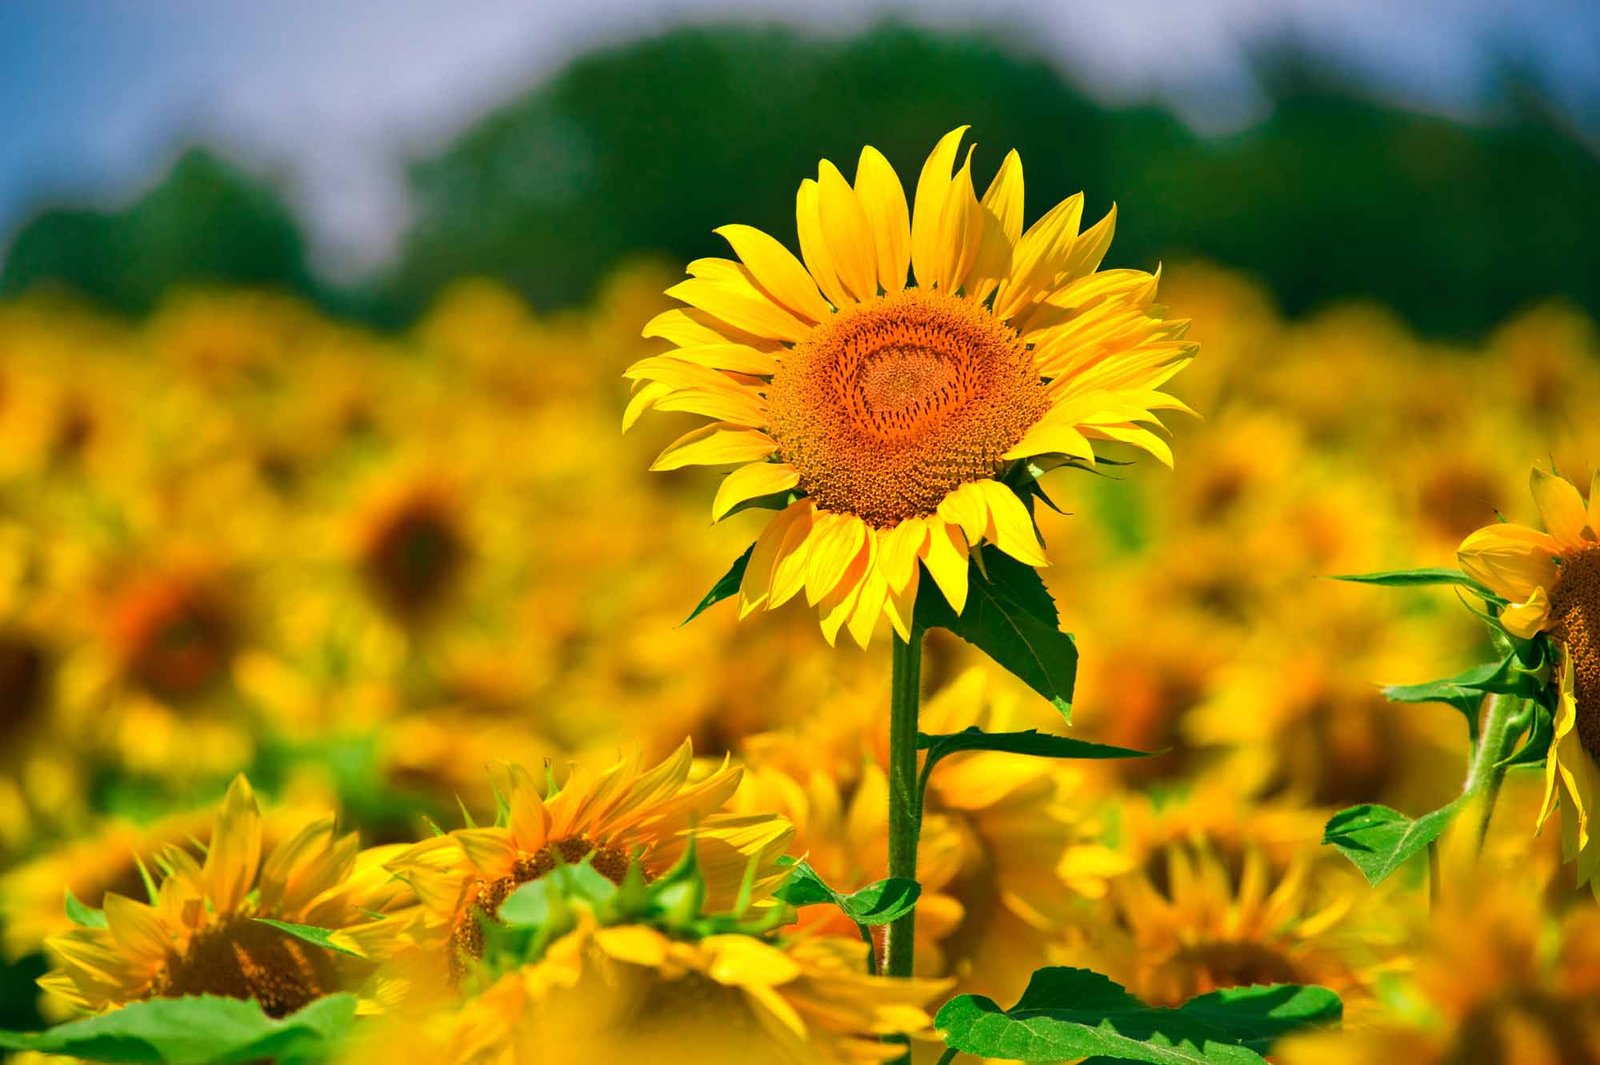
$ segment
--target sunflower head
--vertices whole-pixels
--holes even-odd
[[[735,464],[712,503],[715,520],[750,505],[781,511],[761,535],[747,564],[740,593],[744,612],[775,608],[804,592],[831,643],[843,627],[863,646],[884,616],[904,639],[924,568],[956,611],[965,608],[968,554],[984,541],[1030,565],[1047,564],[1029,508],[1036,476],[1057,465],[1094,465],[1097,445],[1127,443],[1170,463],[1157,412],[1187,408],[1159,389],[1194,355],[1183,321],[1168,320],[1155,302],[1156,276],[1133,270],[1098,270],[1113,233],[1115,211],[1081,234],[1082,194],[1060,203],[1024,231],[1022,167],[1012,151],[980,199],[973,183],[970,150],[957,168],[965,126],[942,137],[920,173],[913,210],[892,167],[876,149],[864,148],[852,184],[826,159],[797,193],[799,259],[767,233],[736,224],[719,229],[739,259],[699,259],[670,294],[689,306],[658,315],[644,330],[674,347],[629,369],[636,391],[624,424],[651,408],[699,414],[714,420],[668,446],[653,468]]]
[[[0,734],[20,737],[25,726],[34,719],[48,698],[50,661],[48,653],[38,640],[29,633],[16,630],[0,629]]]
[[[152,574],[125,587],[110,606],[111,637],[126,676],[157,698],[179,702],[197,697],[219,682],[230,666],[240,639],[241,625],[235,602],[215,574],[198,570]]]
[[[635,862],[647,881],[675,867],[692,844],[713,905],[729,906],[740,895],[748,873],[755,868],[754,888],[771,889],[784,874],[775,861],[794,834],[787,820],[767,815],[735,815],[721,812],[738,787],[741,771],[727,763],[706,775],[696,775],[691,746],[686,741],[670,759],[645,770],[637,753],[598,773],[579,766],[557,790],[539,782],[521,766],[506,766],[496,791],[504,798],[496,825],[461,829],[411,847],[390,861],[388,868],[412,886],[432,919],[426,949],[447,965],[456,981],[483,955],[485,923],[496,922],[501,905],[521,885],[542,879],[559,866],[583,862],[618,885]]]
[[[437,486],[421,486],[384,500],[367,519],[358,548],[359,570],[373,597],[394,616],[405,621],[415,621],[436,610],[446,600],[459,581],[469,556],[468,540],[461,523],[459,502],[447,491]]]
[[[1600,474],[1594,475],[1587,502],[1574,485],[1559,476],[1534,470],[1530,486],[1544,525],[1543,530],[1508,522],[1487,526],[1468,535],[1457,552],[1464,570],[1503,600],[1498,622],[1509,634],[1526,640],[1546,636],[1556,644],[1555,735],[1546,762],[1546,800],[1541,822],[1560,803],[1569,808],[1561,824],[1567,856],[1577,861],[1579,883],[1594,881],[1600,890],[1600,847],[1594,847],[1588,821],[1600,798]]]
[[[148,998],[206,994],[256,999],[270,1016],[284,1016],[350,983],[347,958],[298,939],[261,919],[334,929],[346,948],[359,955],[360,927],[370,923],[364,909],[384,904],[390,894],[370,876],[357,880],[358,844],[354,834],[340,836],[331,818],[310,823],[263,856],[263,819],[247,780],[236,778],[216,815],[203,860],[174,845],[158,857],[159,885],[146,877],[148,904],[108,889],[103,896],[103,922],[52,936],[45,945],[59,966],[39,984],[80,1009],[97,1010]]]

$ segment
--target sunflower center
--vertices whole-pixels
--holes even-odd
[[[464,915],[458,922],[452,936],[452,971],[458,979],[465,974],[469,961],[482,958],[484,951],[483,920],[496,920],[501,905],[519,886],[540,879],[560,865],[577,863],[587,859],[594,869],[613,883],[621,885],[630,863],[629,855],[623,849],[607,844],[596,844],[582,837],[555,841],[536,853],[517,858],[510,875],[491,880],[479,880]]]
[[[44,651],[30,639],[18,633],[0,633],[0,734],[16,735],[42,706],[45,700],[48,664]]]
[[[231,607],[218,591],[198,582],[178,581],[155,583],[137,590],[120,605],[115,623],[129,675],[157,697],[179,701],[200,695],[226,672],[237,642],[237,626]]]
[[[1551,594],[1551,609],[1554,620],[1553,632],[1566,648],[1574,669],[1577,732],[1584,749],[1600,760],[1600,545],[1564,556],[1560,561],[1560,576]]]
[[[800,472],[800,486],[825,510],[854,514],[877,527],[890,527],[909,517],[932,514],[947,494],[965,483],[993,476],[1005,466],[1003,456],[1048,409],[1048,398],[1027,347],[1016,333],[975,302],[942,293],[907,290],[842,313],[814,330],[783,357],[768,392],[771,427],[781,457]]]
[[[257,1000],[268,1015],[280,1019],[336,989],[337,981],[331,954],[240,913],[196,932],[183,954],[173,952],[151,990],[152,997],[177,997],[206,994]]]
[[[432,610],[446,598],[467,560],[466,542],[450,513],[434,500],[423,498],[411,501],[390,515],[371,533],[361,565],[369,587],[386,608],[403,619],[412,620]]]

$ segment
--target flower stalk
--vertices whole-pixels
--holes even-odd
[[[918,776],[917,736],[921,677],[922,634],[913,631],[911,641],[894,638],[892,656],[890,735],[888,776],[889,802],[888,876],[915,880],[917,873],[917,853],[921,822],[921,799]],[[890,976],[910,976],[913,972],[915,917],[914,908],[886,927],[883,971]]]
[[[1477,833],[1477,848],[1481,851],[1486,839],[1499,791],[1506,772],[1504,762],[1513,752],[1515,743],[1526,727],[1525,699],[1511,694],[1494,694],[1489,698],[1463,790],[1463,796],[1478,801],[1480,812]]]

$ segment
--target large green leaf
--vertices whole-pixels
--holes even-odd
[[[118,1010],[31,1033],[0,1031],[0,1048],[60,1054],[91,1061],[121,1063],[160,1063],[164,1065],[221,1065],[268,1060],[310,1060],[321,1055],[348,1030],[355,1018],[356,996],[342,993],[320,999],[280,1021],[266,1015],[257,1001],[208,996],[148,1000],[134,1003]]]
[[[1376,804],[1365,804],[1349,808],[1334,815],[1326,824],[1323,842],[1334,846],[1361,871],[1370,884],[1377,885],[1438,837],[1459,811],[1460,799],[1415,820],[1391,808]]]
[[[849,894],[838,892],[824,882],[805,861],[795,861],[788,879],[774,892],[778,898],[795,907],[828,903],[835,905],[860,927],[888,924],[911,910],[915,905],[921,890],[916,881],[905,878],[889,878],[875,882]]]
[[[1159,1065],[1265,1065],[1261,1056],[1203,1019],[1180,1010],[1148,1007],[1109,979],[1084,969],[1053,967],[1036,971],[1022,997],[1011,1010],[1003,1010],[989,998],[972,995],[956,996],[940,1010],[935,1021],[950,1047],[973,1056],[1033,1062],[1052,1062],[1088,1058]]]
[[[755,545],[753,542],[734,562],[726,573],[718,580],[686,619],[680,624],[686,625],[712,606],[737,594]]]
[[[1363,574],[1337,575],[1333,579],[1343,581],[1397,587],[1436,586],[1458,586],[1467,588],[1480,597],[1490,601],[1503,602],[1502,598],[1481,583],[1459,570],[1447,568],[1417,568],[1419,569],[1388,571]]]
[[[1065,718],[1070,716],[1078,656],[1072,636],[1061,631],[1055,605],[1036,570],[995,549],[984,547],[969,568],[969,594],[962,613],[957,615],[931,578],[924,572],[915,607],[915,627],[920,631],[936,627],[948,630],[976,646],[1055,705]]]
[[[1277,1038],[1297,1030],[1335,1025],[1342,1019],[1343,1005],[1337,994],[1323,987],[1291,985],[1258,985],[1223,989],[1191,999],[1180,1007],[1180,1012],[1199,1019],[1231,1038],[1264,1054]]]

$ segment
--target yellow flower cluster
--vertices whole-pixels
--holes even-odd
[[[486,980],[466,979],[508,894],[566,861],[661,878],[693,843],[716,908],[770,905],[780,855],[802,856],[836,890],[855,890],[886,875],[885,639],[864,650],[828,648],[800,597],[753,626],[728,603],[683,626],[683,617],[767,524],[765,515],[707,520],[715,473],[650,474],[651,459],[704,420],[670,406],[619,437],[629,369],[669,351],[638,326],[669,310],[667,265],[622,271],[587,311],[540,316],[491,283],[463,283],[406,333],[379,336],[273,295],[225,292],[177,294],[148,322],[124,323],[44,295],[0,307],[0,923],[7,962],[47,952],[46,1015],[198,989],[253,996],[280,1013],[336,988],[361,993],[363,1010],[422,1018],[396,1029],[373,1022],[363,1054],[401,1047],[446,1062],[531,1060],[519,1045],[573,1046],[571,1061],[673,1057],[688,1035],[701,1062],[745,1060],[750,1039],[768,1039],[774,1061],[866,1062],[894,1056],[882,1034],[926,1035],[941,996],[966,989],[1010,1002],[1039,964],[1091,966],[1157,1005],[1238,983],[1318,982],[1344,995],[1349,1026],[1380,1047],[1449,1047],[1464,1025],[1502,1023],[1475,1004],[1513,999],[1524,984],[1572,999],[1590,985],[1580,933],[1595,920],[1568,892],[1523,891],[1510,945],[1568,943],[1573,961],[1531,960],[1497,988],[1484,961],[1470,995],[1440,979],[1467,949],[1440,922],[1467,921],[1465,900],[1429,913],[1427,888],[1398,876],[1375,890],[1319,839],[1328,814],[1356,802],[1434,810],[1459,788],[1467,742],[1454,709],[1386,704],[1376,685],[1442,677],[1477,659],[1482,632],[1448,595],[1364,590],[1321,577],[1452,561],[1461,539],[1500,514],[1531,522],[1527,469],[1549,461],[1584,485],[1600,449],[1600,344],[1594,323],[1558,303],[1532,308],[1479,342],[1424,342],[1383,309],[1356,304],[1288,322],[1252,282],[1200,264],[1165,269],[1161,301],[1183,309],[1206,353],[1169,387],[1205,419],[1170,418],[1179,476],[1151,464],[1054,473],[1045,486],[1067,517],[1038,508],[1053,565],[1043,573],[1082,652],[1073,734],[1164,754],[1121,762],[1050,762],[985,751],[949,756],[932,774],[921,841],[918,982],[870,978],[855,928],[828,907],[802,907],[785,929],[687,938],[584,916],[535,962]],[[1066,728],[1052,708],[946,632],[926,648],[924,730]],[[1561,860],[1558,834],[1534,837],[1544,781],[1511,779],[1490,845],[1501,867],[1545,877]],[[1600,1053],[1600,1025],[1529,1008],[1508,1016],[1505,1043]],[[277,933],[260,918],[333,930],[341,953]],[[1306,1043],[1296,1060],[1392,1060],[1400,1051],[1339,1058],[1341,1043]],[[61,905],[68,891],[108,927],[75,926]]]

